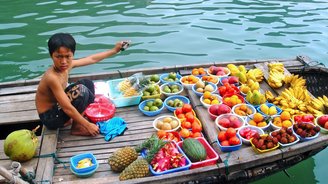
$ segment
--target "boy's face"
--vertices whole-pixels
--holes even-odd
[[[51,57],[52,57],[55,68],[60,71],[65,71],[71,68],[73,57],[74,56],[73,52],[69,49],[65,47],[60,47],[59,49],[54,52],[53,53]]]

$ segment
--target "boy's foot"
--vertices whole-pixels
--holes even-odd
[[[72,125],[73,121],[72,119],[68,120],[64,125],[64,127],[71,125]]]

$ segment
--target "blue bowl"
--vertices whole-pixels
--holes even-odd
[[[73,173],[77,175],[91,175],[89,174],[95,172],[99,165],[98,161],[97,161],[95,156],[91,153],[82,153],[84,154],[79,154],[74,156],[70,158],[70,167]],[[88,167],[82,168],[77,168],[78,162],[83,159],[85,159],[86,158],[90,158],[92,163],[92,165]]]
[[[200,97],[205,93],[197,92],[196,89],[196,85],[195,83],[192,87],[192,91],[198,96]],[[216,92],[218,88],[217,85],[214,84],[210,82],[207,83],[209,84],[215,89],[211,92],[212,94]]]
[[[187,97],[180,95],[172,95],[174,96],[169,96],[169,97],[165,99],[164,104],[167,109],[172,112],[173,112],[179,107],[174,107],[170,106],[167,104],[169,100],[173,100],[174,101],[175,99],[179,99],[185,104],[189,104],[190,102],[190,101]]]
[[[155,101],[155,99],[147,99],[149,100],[142,101],[139,105],[139,107],[138,105],[140,111],[147,116],[155,116],[161,113],[161,112],[164,108],[164,101],[162,105],[163,106],[160,106],[158,110],[154,111],[148,111],[144,110],[145,105],[146,107],[147,102],[151,101]]]
[[[156,172],[152,167],[149,163],[149,168],[152,174],[152,175],[157,176],[170,173],[186,170],[190,170],[189,169],[191,166],[191,162],[187,156],[185,154],[181,148],[173,141],[172,143],[175,144],[176,147],[181,154],[183,154],[186,160],[186,165],[181,167],[175,168],[160,172]],[[141,155],[144,159],[147,155],[147,151],[146,150],[142,150]]]
[[[275,114],[274,115],[280,115],[282,111],[282,109],[275,105],[271,103],[265,103],[269,108],[273,106],[275,106],[277,110],[277,113]],[[270,115],[268,115],[262,112],[260,108],[260,104],[256,109],[257,109],[257,113],[258,112],[261,114],[266,117],[270,116]],[[272,114],[271,117],[272,116],[273,116]]]
[[[169,73],[165,73],[161,75],[160,76],[160,82],[163,84],[169,82],[180,82],[180,80],[182,77],[180,74],[176,73],[176,80],[174,81],[168,81],[164,79],[167,77],[168,77]]]
[[[222,146],[219,141],[217,137],[216,140],[222,152],[230,152],[235,151],[240,149],[242,145],[242,141],[238,134],[235,135],[239,138],[240,142],[240,144],[231,146]]]

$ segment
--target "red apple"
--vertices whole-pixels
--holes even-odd
[[[221,105],[217,105],[219,106],[217,110],[217,115],[226,114],[231,112],[231,108],[228,106],[224,104],[219,104]]]
[[[304,122],[313,122],[314,118],[314,116],[310,114],[306,114],[308,115],[303,115],[302,120]]]
[[[223,76],[227,74],[223,71],[219,71],[215,74],[218,76]]]
[[[220,119],[218,123],[222,126],[226,128],[229,128],[230,123],[229,119],[225,118],[221,118],[223,119]]]
[[[218,72],[219,71],[223,71],[224,73],[225,69],[224,67],[217,67]]]
[[[328,129],[328,123],[327,121],[324,125],[324,128],[327,129]]]
[[[220,105],[211,105],[209,108],[209,112],[214,115],[219,115],[219,110],[220,112],[219,108],[220,110]]]
[[[236,120],[230,121],[230,127],[235,128],[239,128],[242,124],[239,119],[234,119]]]
[[[302,121],[302,115],[298,115],[294,116],[294,121],[298,123]]]
[[[328,122],[328,115],[324,115],[318,118],[318,124],[323,127],[324,127],[326,122]]]
[[[239,82],[239,81],[238,77],[234,76],[230,76],[228,80],[230,84],[234,84]]]

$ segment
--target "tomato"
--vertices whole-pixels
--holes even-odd
[[[202,134],[199,132],[195,132],[192,134],[192,138],[201,137],[202,137]]]
[[[193,122],[195,121],[195,118],[193,114],[186,114],[185,117],[186,115],[186,120],[192,123]]]
[[[184,128],[188,129],[192,128],[192,126],[190,122],[188,121],[183,121],[181,124],[182,128]]]
[[[226,132],[224,131],[220,131],[218,134],[218,140],[221,142],[225,141],[226,139],[227,141]]]
[[[191,127],[192,125],[192,131],[193,133],[197,132],[201,132],[202,130],[202,128],[200,124],[196,122],[192,123]]]
[[[229,139],[229,144],[232,145],[236,145],[240,144],[240,141],[238,137],[234,136],[230,138]]]
[[[301,122],[302,120],[302,115],[297,115],[295,116],[294,117],[294,121],[297,122]]]
[[[233,128],[228,128],[226,132],[226,136],[229,138],[236,136],[236,130]]]
[[[192,110],[192,106],[189,104],[184,104],[182,107],[182,111],[185,113],[191,112]]]
[[[188,129],[182,128],[179,133],[181,137],[186,138],[190,136],[190,131]]]
[[[220,86],[219,88],[219,92],[221,96],[224,96],[226,92],[226,88],[227,90],[226,86]]]
[[[225,141],[220,142],[221,146],[230,146],[229,141],[227,140],[223,140]]]
[[[176,116],[180,119],[185,119],[186,118],[184,114],[180,114]]]
[[[175,111],[175,113],[178,117],[178,115],[183,113],[183,112],[182,108],[177,108]]]

